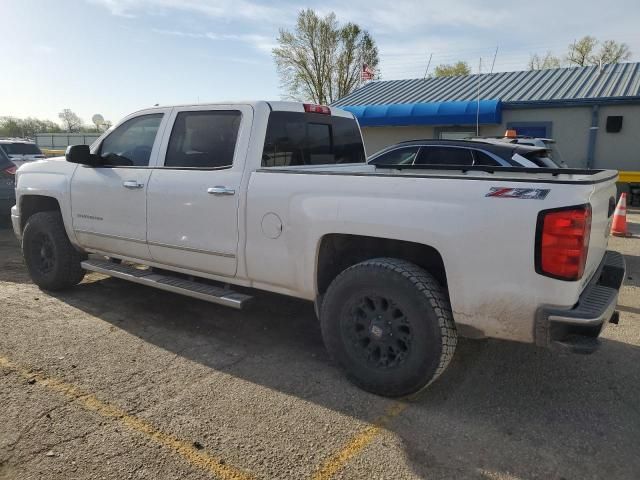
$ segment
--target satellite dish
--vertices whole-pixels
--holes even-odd
[[[100,114],[94,114],[92,117],[92,121],[96,126],[104,124],[104,119],[102,115]]]

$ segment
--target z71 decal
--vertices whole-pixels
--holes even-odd
[[[484,196],[487,197],[514,198],[521,199],[530,199],[541,200],[545,199],[551,189],[516,188],[491,187],[489,192]]]

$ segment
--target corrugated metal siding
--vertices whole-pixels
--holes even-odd
[[[606,65],[600,68],[596,66],[529,71],[525,71],[451,77],[372,82],[332,104],[336,106],[347,105],[371,105],[405,103],[416,103],[472,100],[478,98],[478,87],[480,87],[480,98],[489,99],[499,99],[506,103],[513,102],[543,102],[635,97],[640,97],[640,63],[624,63],[620,64]]]

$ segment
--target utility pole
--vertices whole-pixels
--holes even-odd
[[[477,95],[477,101],[476,124],[476,136],[480,137],[479,129],[479,125],[480,103],[480,89],[482,70],[482,57],[480,57],[479,62],[478,76]]]
[[[427,66],[424,74],[423,79],[426,79],[429,69],[433,54],[431,53],[429,58]]]
[[[497,44],[495,51],[491,68],[490,72],[492,75],[494,68],[496,59],[498,51],[499,46]]]

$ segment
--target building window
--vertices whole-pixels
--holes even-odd
[[[449,127],[434,127],[434,138],[442,140],[461,140],[470,138],[476,136],[475,130],[473,127],[461,126],[453,126]]]
[[[471,137],[475,136],[475,131],[446,131],[444,132],[440,132],[439,139],[446,140],[460,140],[467,139]]]
[[[618,133],[621,131],[623,122],[623,116],[607,116],[606,123],[606,133]]]
[[[515,130],[517,135],[538,138],[552,138],[552,122],[511,122],[506,125],[508,130]]]

